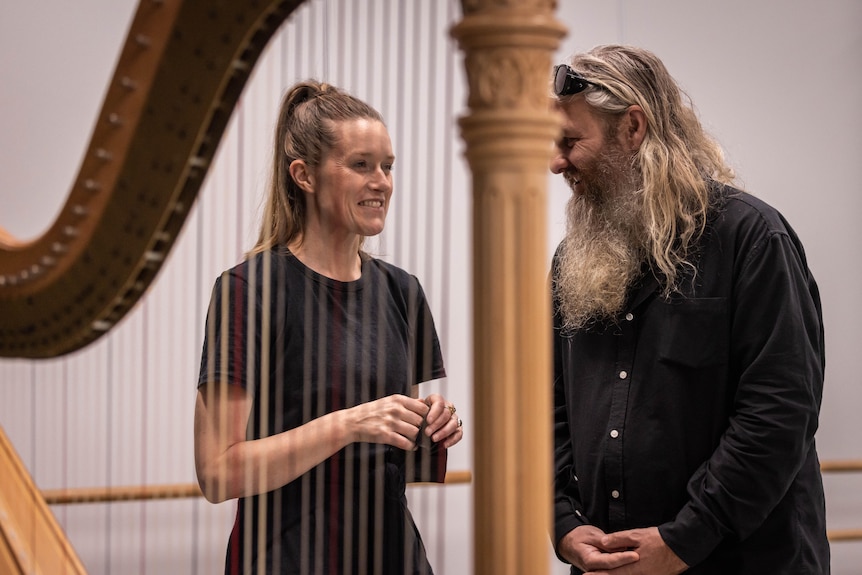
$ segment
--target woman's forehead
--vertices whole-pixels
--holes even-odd
[[[354,118],[335,122],[333,128],[337,136],[334,147],[345,152],[358,149],[379,150],[384,147],[391,155],[391,140],[386,126],[378,120],[370,118]]]

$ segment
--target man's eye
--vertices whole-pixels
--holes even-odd
[[[391,172],[393,168],[394,167],[392,163],[385,163],[382,165],[382,169],[387,173]]]

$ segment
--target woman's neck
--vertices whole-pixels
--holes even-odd
[[[352,242],[339,246],[335,246],[327,242],[309,238],[298,238],[288,244],[288,248],[294,256],[301,261],[304,265],[317,273],[334,280],[345,282],[358,280],[361,276],[361,261],[357,242]]]

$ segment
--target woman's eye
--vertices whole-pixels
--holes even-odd
[[[382,165],[383,170],[387,173],[391,172],[393,168],[393,164],[389,163],[386,163]]]
[[[367,166],[367,162],[364,160],[359,160],[354,163],[355,167],[360,168],[364,168]]]

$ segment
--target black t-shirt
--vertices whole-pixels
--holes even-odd
[[[313,272],[287,251],[271,251],[256,255],[222,274],[215,282],[209,309],[198,384],[220,381],[253,389],[254,400],[247,430],[247,439],[264,437],[294,428],[322,415],[393,394],[409,395],[412,385],[446,375],[431,312],[418,279],[395,266],[373,258],[363,258],[361,279],[351,282],[336,281]],[[294,574],[358,572],[395,574],[431,572],[420,537],[406,504],[407,453],[383,444],[354,443],[299,478],[270,493],[240,499],[228,547],[225,573],[257,573],[258,563],[263,561],[266,573]],[[259,525],[265,525],[263,548]]]

